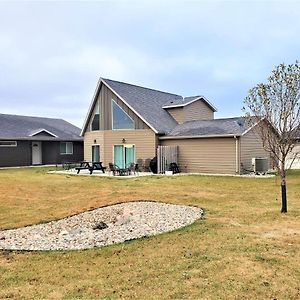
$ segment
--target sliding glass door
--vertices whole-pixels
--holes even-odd
[[[135,159],[135,149],[134,145],[126,144],[122,145],[114,145],[114,164],[115,164],[121,168],[123,168],[127,167],[132,163],[134,163]]]
[[[124,149],[122,145],[115,145],[114,148],[114,164],[121,168],[123,168],[125,167],[124,154]]]

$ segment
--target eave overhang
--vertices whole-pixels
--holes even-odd
[[[192,139],[209,138],[227,138],[229,137],[234,138],[238,138],[242,135],[238,134],[225,134],[221,135],[203,135],[185,136],[165,136],[159,137],[159,140],[163,140],[182,139]]]

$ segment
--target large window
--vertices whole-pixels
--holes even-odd
[[[0,147],[16,147],[17,145],[17,141],[6,141],[2,140],[1,142],[0,140]]]
[[[61,142],[60,145],[60,154],[62,155],[69,154],[73,154],[73,143],[71,142]]]
[[[134,129],[135,127],[134,120],[117,104],[113,99],[112,102],[112,129]]]
[[[99,103],[97,103],[95,109],[94,115],[92,119],[91,127],[91,131],[100,130],[100,108]]]

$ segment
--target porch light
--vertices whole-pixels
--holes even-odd
[[[123,145],[125,142],[126,144],[126,139],[124,137],[122,140]]]

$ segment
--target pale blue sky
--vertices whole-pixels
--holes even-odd
[[[300,1],[153,1],[105,1],[91,2],[85,1],[17,2],[0,2],[0,113],[20,114],[63,118],[81,127],[97,83],[100,76],[188,96],[201,94],[207,97],[218,109],[217,117],[228,117],[242,115],[241,107],[249,89],[258,82],[265,81],[273,68],[281,62],[293,63],[300,58],[300,24],[299,17]]]

